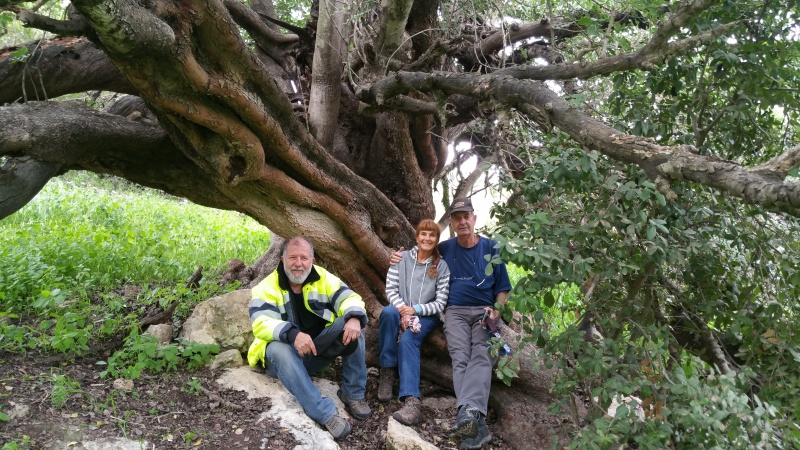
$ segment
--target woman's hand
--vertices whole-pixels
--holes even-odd
[[[398,310],[401,316],[411,316],[416,314],[416,312],[413,307],[406,305],[404,305],[400,307],[399,306]]]

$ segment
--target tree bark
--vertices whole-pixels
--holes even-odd
[[[348,33],[346,27],[346,4],[340,0],[321,0],[319,4],[319,17],[317,33],[320,38],[316,40],[316,45],[313,58],[312,79],[308,111],[311,132],[322,147],[331,149],[334,141],[339,113],[343,55],[346,48],[344,38]]]
[[[8,55],[17,48],[12,46],[0,52],[0,103],[5,103],[53,99],[68,94],[94,90],[105,90],[123,93],[137,93],[136,89],[126,80],[101,49],[84,38],[70,37],[59,37],[44,42],[36,41],[25,44],[29,56],[25,61],[15,62]]]
[[[49,162],[41,162],[27,156],[9,158],[0,169],[0,208],[0,219],[8,216],[21,208],[30,201],[61,168],[61,164]]]

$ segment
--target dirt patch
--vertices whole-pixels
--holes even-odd
[[[22,448],[38,449],[65,448],[73,441],[118,437],[147,441],[159,449],[221,448],[290,449],[298,444],[288,430],[271,420],[260,421],[260,414],[269,407],[262,400],[247,400],[245,393],[221,388],[215,381],[220,374],[208,369],[192,373],[176,372],[155,375],[145,374],[133,382],[133,389],[129,391],[115,389],[113,380],[101,379],[98,374],[104,369],[93,361],[80,361],[63,364],[54,367],[38,361],[34,356],[0,356],[0,410],[8,414],[17,408],[28,407],[28,414],[0,424],[0,443],[16,442]],[[342,449],[376,449],[385,447],[388,418],[403,405],[396,401],[380,404],[376,398],[378,379],[370,374],[367,386],[367,399],[374,415],[366,421],[353,421],[353,432],[339,443]],[[423,407],[423,420],[415,429],[424,439],[442,449],[457,449],[459,441],[450,439],[448,428],[455,416],[455,410],[445,411]],[[424,397],[451,395],[423,383]],[[489,448],[501,450],[510,448],[496,436]],[[489,423],[491,430],[494,419],[490,414]]]

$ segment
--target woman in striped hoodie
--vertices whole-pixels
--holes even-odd
[[[398,399],[404,402],[404,407],[392,416],[402,424],[411,425],[418,423],[420,416],[420,346],[428,334],[440,325],[440,316],[448,300],[450,271],[437,249],[441,230],[434,220],[425,219],[416,227],[416,238],[417,246],[403,253],[403,258],[399,263],[390,267],[387,274],[386,291],[390,304],[383,309],[379,318],[380,378],[378,397],[381,402],[388,402],[392,398],[395,370],[398,370],[400,379]]]

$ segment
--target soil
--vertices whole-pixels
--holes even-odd
[[[10,413],[16,405],[26,405],[30,411],[23,417],[0,423],[0,444],[7,443],[10,449],[69,448],[78,444],[71,443],[64,425],[82,433],[80,440],[120,437],[146,440],[159,449],[184,449],[197,448],[220,449],[291,449],[298,444],[287,430],[269,420],[259,421],[259,416],[269,405],[247,400],[244,392],[222,389],[215,381],[220,374],[208,368],[195,372],[172,372],[161,374],[144,374],[133,382],[133,389],[129,391],[115,389],[113,380],[99,378],[102,368],[93,360],[76,361],[52,366],[33,356],[0,355],[0,412]],[[376,400],[378,379],[371,373],[367,386],[367,400],[373,412],[372,417],[364,421],[352,420],[353,432],[339,443],[342,449],[384,449],[388,417],[402,406],[396,400],[384,405]],[[447,429],[455,417],[455,411],[432,410],[423,406],[423,420],[415,428],[422,438],[442,449],[457,449],[459,441],[451,439]],[[447,396],[452,394],[438,391],[435,387],[423,385],[423,397]],[[511,448],[496,437],[487,449],[506,449]],[[76,383],[61,394],[53,387],[59,385],[63,386],[66,380]],[[488,422],[491,430],[493,418],[490,414]]]

